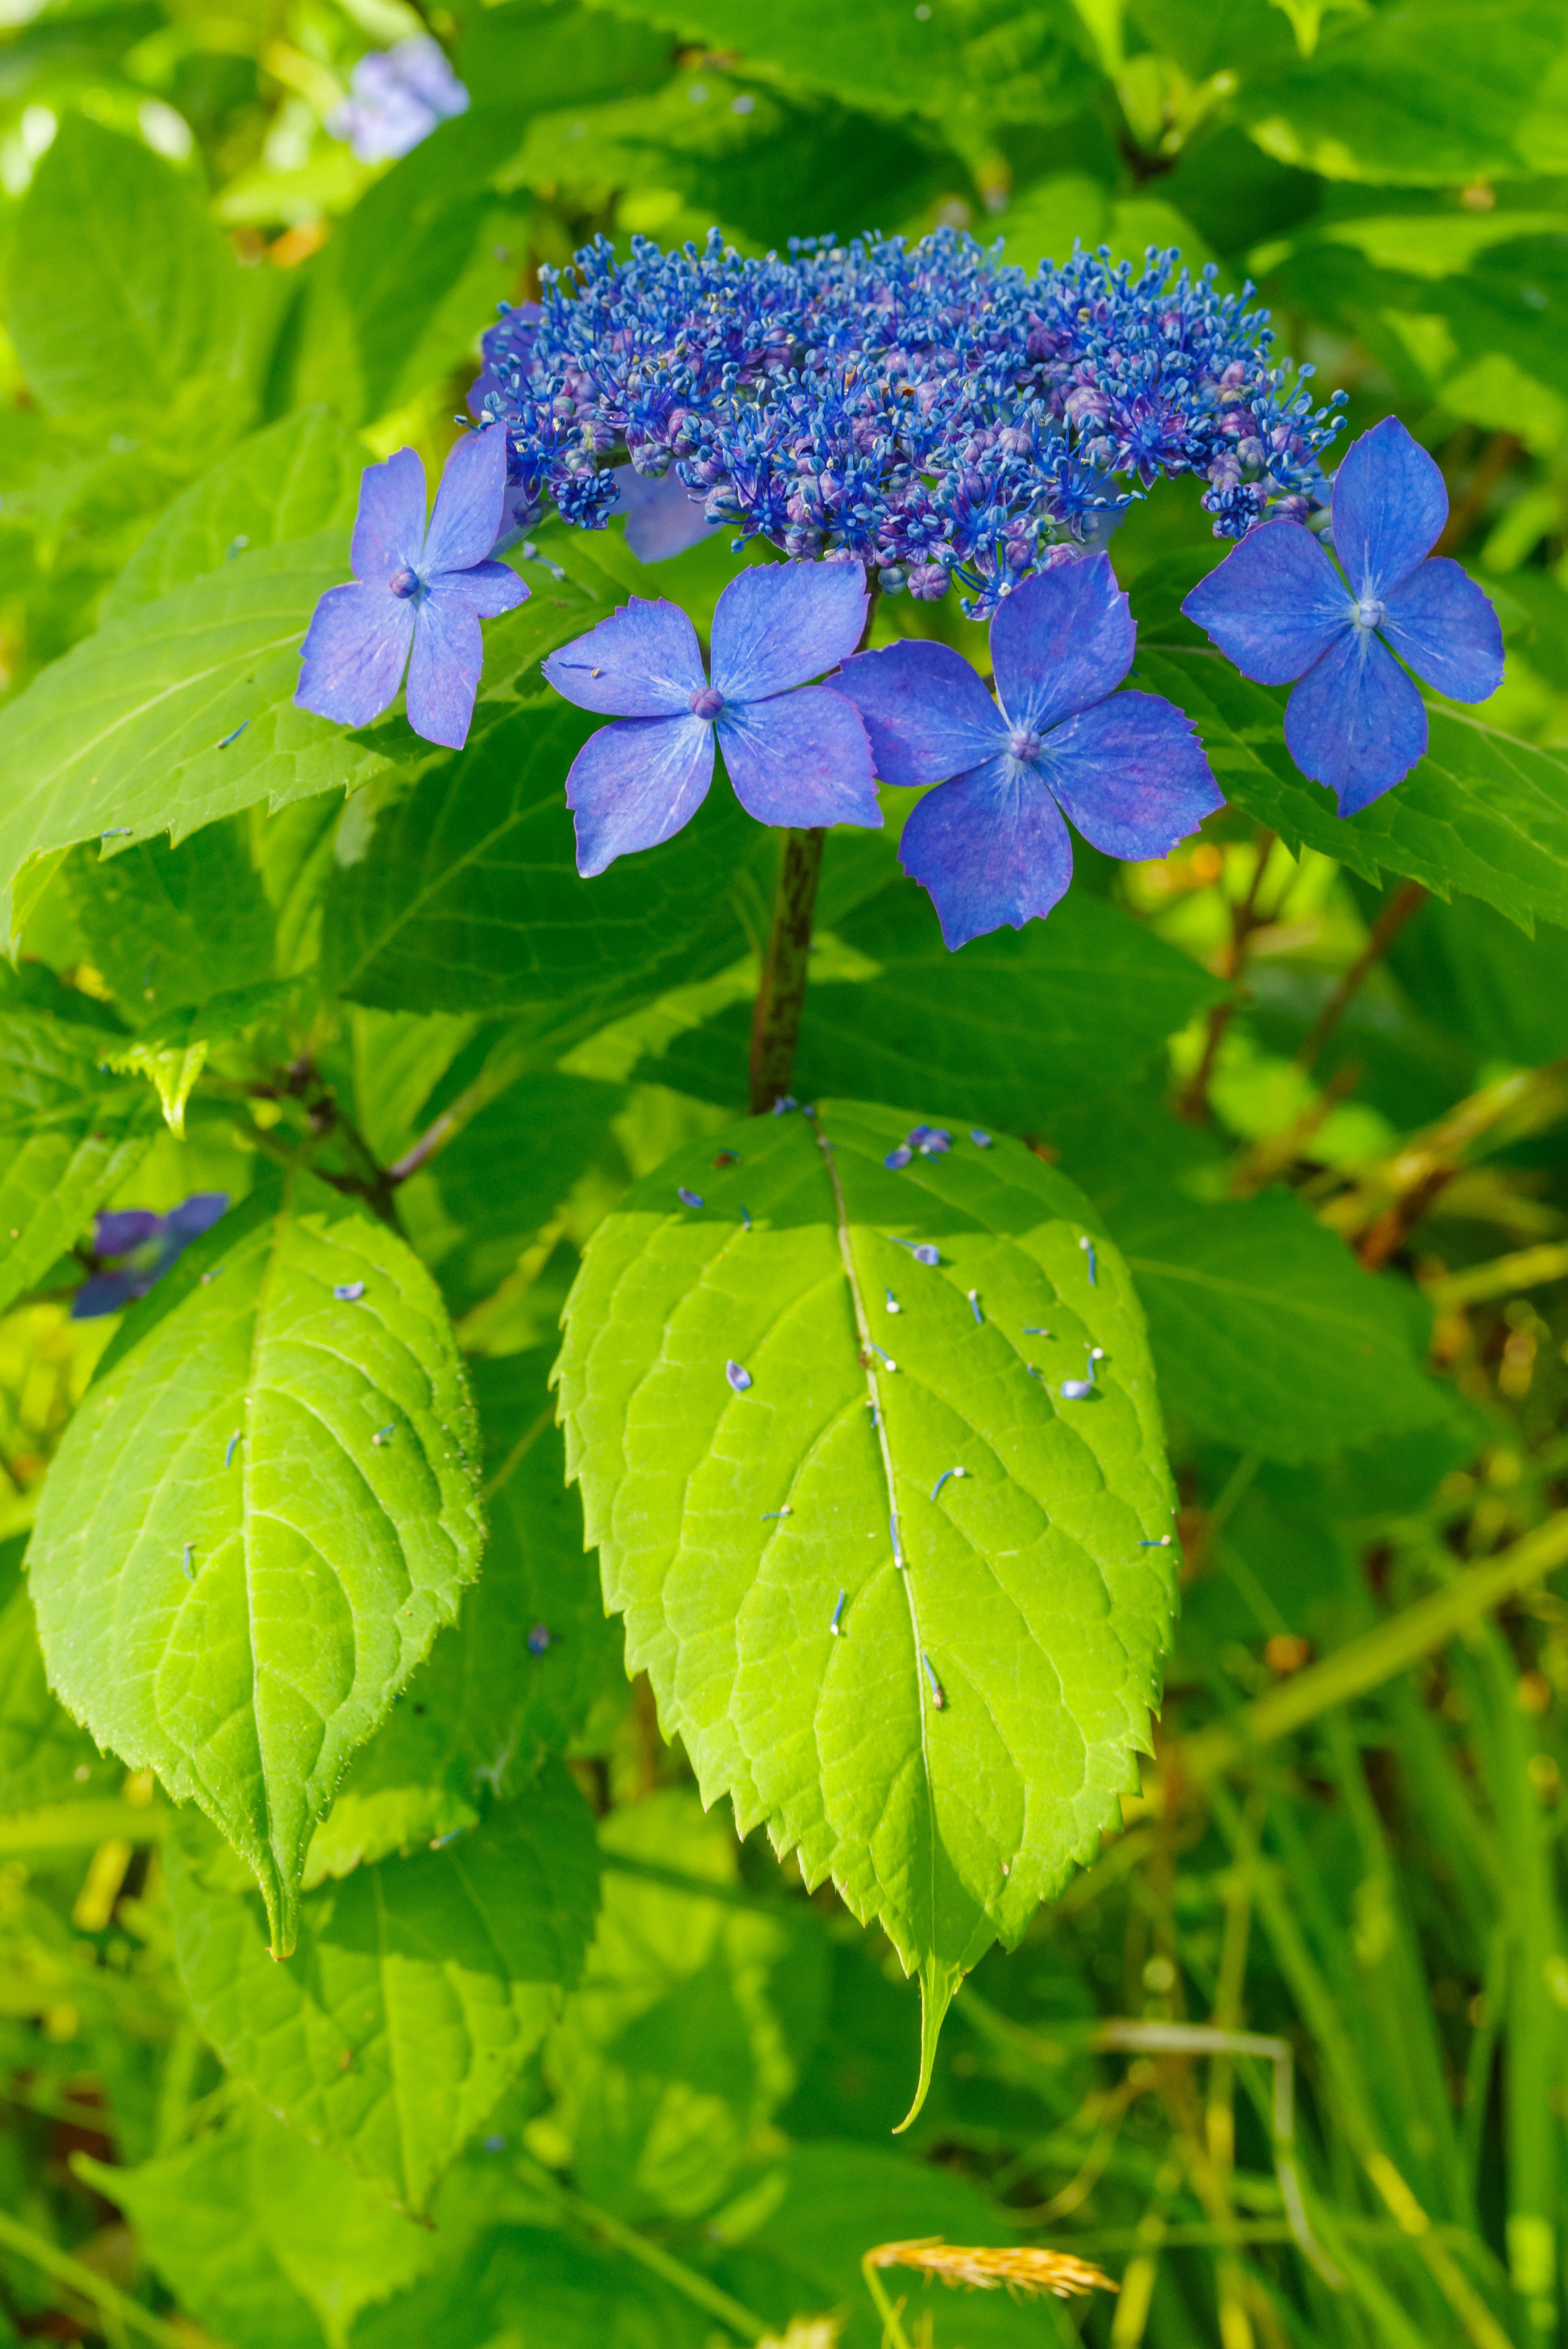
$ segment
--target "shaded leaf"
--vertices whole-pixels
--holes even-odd
[[[137,843],[114,854],[81,849],[67,862],[64,886],[91,959],[132,1026],[143,1027],[174,1007],[204,1005],[213,996],[272,978],[275,918],[250,856],[243,825],[234,822],[207,825],[175,846],[161,839]]]
[[[0,1813],[16,1813],[83,1793],[104,1795],[123,1775],[120,1765],[101,1756],[92,1740],[75,1723],[48,1689],[30,1597],[25,1587],[16,1591],[0,1612]]]
[[[103,1073],[104,1061],[124,1036],[40,1013],[0,1013],[0,1310],[30,1288],[85,1234],[98,1207],[126,1180],[147,1151],[157,1123],[153,1102],[140,1082],[117,1081]]]
[[[375,1728],[477,1569],[480,1537],[472,1406],[439,1292],[404,1242],[302,1174],[265,1183],[192,1248],[125,1325],[67,1433],[45,1489],[29,1557],[30,1580],[52,1683],[68,1707],[133,1766],[152,1765],[176,1797],[199,1801],[258,1878],[279,1949],[292,1947],[305,1850],[350,1754]],[[364,1283],[362,1295],[339,1300],[334,1288]]]

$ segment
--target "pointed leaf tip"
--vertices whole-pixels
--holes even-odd
[[[927,2098],[934,2072],[934,2063],[943,2023],[964,1972],[957,1965],[946,1964],[933,1955],[924,1959],[919,1970],[922,2013],[919,2075],[911,2107],[892,2133],[898,2135],[906,2132],[919,2117]]]

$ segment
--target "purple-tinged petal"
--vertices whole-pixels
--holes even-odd
[[[404,447],[384,462],[365,469],[351,548],[351,569],[356,580],[381,587],[400,570],[419,568],[425,537],[426,513],[426,482],[423,463],[413,449]]]
[[[1003,756],[940,786],[920,802],[905,824],[898,850],[901,864],[929,893],[936,905],[945,943],[951,949],[1004,925],[1021,928],[1027,920],[1047,914],[1065,892],[1072,876],[1072,850],[1067,828],[1050,793],[1033,771]]]
[[[94,1237],[94,1253],[105,1257],[118,1257],[162,1235],[165,1218],[160,1214],[150,1210],[111,1210],[99,1213],[96,1219]]]
[[[1389,416],[1365,434],[1348,450],[1334,478],[1331,524],[1335,552],[1355,595],[1363,599],[1384,598],[1429,554],[1449,514],[1448,494],[1439,468],[1397,418]]]
[[[545,659],[543,670],[550,684],[570,702],[598,714],[651,719],[690,715],[692,698],[707,688],[695,629],[684,612],[666,599],[647,600],[632,595],[624,608]]]
[[[192,1243],[222,1217],[229,1203],[229,1195],[225,1191],[191,1194],[169,1212],[164,1219],[165,1237],[176,1252]]]
[[[971,664],[952,648],[933,642],[906,639],[885,649],[850,657],[831,686],[854,702],[867,729],[877,774],[890,785],[917,785],[946,781],[994,757],[1007,740],[1008,726]]]
[[[73,1296],[69,1316],[74,1319],[98,1318],[121,1310],[145,1293],[148,1284],[144,1278],[128,1271],[94,1274],[80,1284]]]
[[[633,719],[598,729],[576,757],[566,780],[566,804],[575,812],[577,870],[585,878],[597,874],[621,855],[654,846],[676,834],[691,818],[711,787],[713,761],[713,728],[704,721],[685,714],[676,719]]]
[[[615,469],[614,477],[621,492],[621,504],[627,514],[625,543],[640,563],[649,564],[671,559],[728,525],[708,522],[703,500],[693,498],[672,469],[660,477],[643,476],[629,464]]]
[[[1182,711],[1162,698],[1131,690],[1118,694],[1068,719],[1048,736],[1039,762],[1044,779],[1066,815],[1085,838],[1104,853],[1126,860],[1162,857],[1224,804],[1194,728]]]
[[[1259,525],[1188,595],[1181,607],[1184,616],[1201,627],[1244,677],[1270,686],[1293,681],[1324,655],[1330,644],[1354,624],[1355,605],[1345,583],[1317,539],[1299,523],[1277,519]]]
[[[992,623],[990,639],[998,698],[1009,721],[1041,733],[1075,711],[1088,708],[1115,689],[1131,667],[1137,629],[1107,556],[1101,554],[1033,574],[1004,598]]]
[[[1427,751],[1427,712],[1417,688],[1374,634],[1359,627],[1339,643],[1298,683],[1287,707],[1284,722],[1285,743],[1300,771],[1335,791],[1340,816],[1354,814],[1397,784]]]
[[[454,597],[481,618],[494,617],[521,605],[530,596],[531,589],[510,567],[500,562],[487,559],[461,571],[436,572],[428,582],[431,595]]]
[[[884,820],[875,792],[872,753],[857,709],[842,696],[823,687],[809,687],[759,701],[725,704],[716,726],[730,780],[742,804],[757,821],[773,825],[808,826],[845,823],[879,829]]]
[[[1438,556],[1423,563],[1387,596],[1380,633],[1430,687],[1449,698],[1467,703],[1483,700],[1498,689],[1503,678],[1504,657],[1501,626],[1491,600],[1455,560]]]
[[[421,738],[454,750],[462,748],[467,739],[483,662],[483,644],[478,620],[470,606],[451,595],[431,594],[419,607],[407,684],[406,710],[410,726]]]
[[[369,724],[389,707],[397,695],[415,630],[412,600],[395,596],[383,587],[352,584],[327,590],[317,604],[302,647],[301,675],[294,696],[295,705],[353,728]]]
[[[867,604],[864,571],[858,562],[800,562],[750,566],[728,585],[718,601],[711,635],[712,682],[727,701],[759,701],[825,674],[855,651],[863,632]]]
[[[504,428],[494,424],[476,432],[464,432],[447,457],[420,567],[424,574],[468,569],[487,558],[501,528],[506,485],[507,444]]]

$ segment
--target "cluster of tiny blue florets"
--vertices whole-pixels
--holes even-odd
[[[1265,516],[1304,517],[1324,492],[1320,458],[1341,419],[1302,388],[1310,372],[1271,364],[1268,315],[1179,266],[1179,254],[1151,248],[1140,273],[1103,248],[1027,274],[949,227],[922,239],[792,240],[787,257],[742,258],[719,235],[671,254],[639,237],[624,263],[601,238],[563,272],[545,272],[542,303],[508,310],[484,337],[484,368],[470,402],[479,419],[504,421],[509,437],[509,522],[525,529],[551,501],[572,524],[602,527],[618,499],[610,468],[626,458],[643,475],[675,473],[709,516],[797,557],[857,558],[888,591],[939,597],[956,574],[983,617],[1021,578],[1071,554],[1158,476],[1199,474],[1217,534],[1238,539]]]

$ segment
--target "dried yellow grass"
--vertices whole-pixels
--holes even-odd
[[[1120,2287],[1098,2268],[1073,2255],[1038,2247],[1006,2249],[950,2245],[938,2236],[881,2245],[866,2254],[867,2267],[905,2267],[940,2277],[950,2285],[985,2290],[1003,2287],[1013,2292],[1030,2295],[1049,2293],[1063,2299],[1101,2289],[1116,2292]]]

